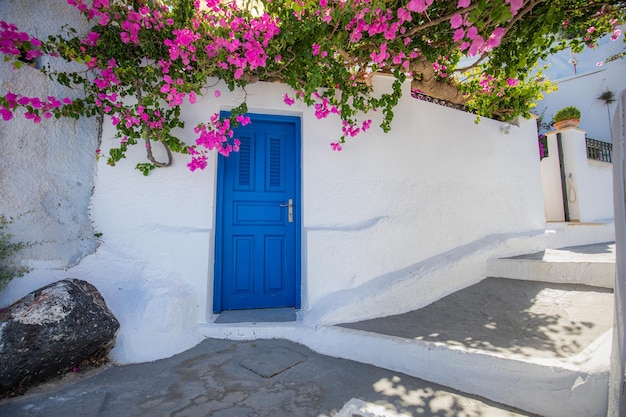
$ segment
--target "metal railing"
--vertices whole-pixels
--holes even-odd
[[[589,138],[586,138],[587,154],[588,159],[591,159],[611,163],[612,161],[613,148],[612,143],[605,142]]]
[[[541,133],[538,137],[538,142],[540,154],[540,159],[546,158],[550,156],[549,153],[548,141],[546,135]]]

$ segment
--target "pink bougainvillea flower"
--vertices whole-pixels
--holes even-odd
[[[453,37],[453,41],[455,42],[459,42],[460,41],[464,38],[465,34],[465,30],[462,28],[458,28],[460,29],[455,30]]]
[[[411,21],[412,19],[411,13],[407,10],[406,9],[401,7],[397,11],[397,15],[398,19],[401,23],[405,21]]]
[[[467,30],[467,37],[472,40],[477,37],[480,37],[479,33],[478,35],[478,30],[475,26],[471,27]]]
[[[9,108],[11,108],[15,107],[16,101],[18,97],[18,95],[9,91],[5,96],[6,99],[9,105]]]
[[[433,0],[410,0],[410,2],[406,5],[406,9],[407,9],[414,12],[421,13],[425,12],[428,7],[433,3]]]
[[[515,16],[522,7],[523,6],[524,0],[505,0],[505,3],[510,4],[510,8],[511,14]]]
[[[462,14],[456,14],[451,18],[450,22],[451,26],[452,29],[456,29],[462,26],[463,22],[463,17],[460,15]]]
[[[289,106],[293,105],[295,102],[296,101],[292,98],[286,93],[285,93],[283,97],[283,102]]]
[[[611,37],[611,41],[615,41],[621,36],[622,32],[620,29],[615,29]]]
[[[509,87],[513,87],[518,85],[519,84],[519,80],[516,78],[508,78],[507,80],[507,84]]]
[[[200,170],[204,170],[206,168],[208,159],[206,155],[199,155],[201,156],[196,156],[192,157],[192,161],[187,164],[188,169],[192,172],[198,169]]]
[[[480,36],[476,36],[473,41],[468,51],[467,55],[471,57],[475,56],[482,51],[483,47],[484,47],[485,43],[484,39]]]
[[[8,109],[3,106],[0,106],[0,114],[5,122],[12,119],[13,117],[13,113]]]
[[[401,64],[406,56],[404,53],[405,52],[400,52],[398,55],[394,56],[392,60],[393,64],[397,65]]]
[[[236,121],[242,125],[243,126],[245,126],[251,123],[251,120],[249,116],[239,115],[237,116],[236,117]],[[237,139],[236,142],[239,142]]]
[[[214,93],[215,98],[220,98],[221,96],[221,91],[218,89],[216,89]]]
[[[189,93],[189,97],[188,97],[190,104],[195,104],[197,100],[196,92],[192,91]]]
[[[331,144],[330,142],[331,149],[334,151],[341,151],[342,149],[342,147],[340,143],[338,142],[332,142]]]
[[[485,48],[483,50],[488,51],[499,46],[500,44],[505,31],[503,28],[496,28],[490,36],[485,43]]]
[[[90,46],[96,46],[96,44],[100,36],[98,33],[94,32],[90,32],[87,36],[82,42],[84,44]]]
[[[457,8],[464,8],[468,7],[471,3],[471,0],[459,0],[458,3]]]

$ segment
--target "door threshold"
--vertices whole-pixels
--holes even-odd
[[[222,311],[214,322],[220,324],[231,323],[247,323],[268,322],[287,322],[296,321],[296,314],[294,308],[290,307],[291,308],[277,308],[255,309]]]

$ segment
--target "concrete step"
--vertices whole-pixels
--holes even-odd
[[[229,324],[207,327],[205,336],[231,339],[283,338],[301,343],[322,354],[371,364],[420,378],[522,410],[533,416],[552,417],[583,417],[606,416],[614,302],[611,288],[614,274],[615,247],[611,242],[552,250],[495,261],[489,265],[490,271],[497,278],[487,278],[479,283],[451,294],[423,308],[402,314],[353,323],[310,327],[304,322]]]
[[[608,242],[595,244],[544,250],[540,252],[512,257],[491,260],[488,265],[488,276],[524,280],[539,281],[557,283],[575,283],[613,289],[615,280],[615,242]]]
[[[404,314],[354,323],[347,323],[322,329],[316,332],[320,340],[334,341],[332,347],[318,346],[315,350],[327,350],[323,353],[368,363],[416,376],[545,417],[584,417],[606,415],[606,405],[613,308],[613,295],[610,289],[573,284],[562,284],[494,278],[488,278],[480,283],[452,294],[424,308]]]

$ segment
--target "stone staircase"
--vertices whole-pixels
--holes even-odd
[[[488,266],[489,278],[475,285],[452,294],[422,309],[394,316],[321,328],[316,331],[316,341],[306,343],[319,352],[372,364],[401,372],[486,398],[543,417],[606,416],[613,316],[613,286],[615,270],[615,246],[612,242],[557,249],[548,249],[542,252],[491,261]]]
[[[451,294],[420,309],[396,315],[353,323],[330,325],[309,324],[302,320],[265,323],[261,320],[210,325],[203,328],[203,336],[241,340],[280,338],[303,344],[321,354],[362,362],[403,373],[497,402],[528,416],[555,417],[606,417],[614,302],[612,289],[615,271],[615,244],[597,243],[592,245],[573,246],[489,261],[486,269],[488,278],[476,284]],[[560,224],[547,231],[549,247],[558,247],[585,242],[598,242],[599,238],[612,232],[609,226]],[[571,238],[571,230],[576,232],[575,239]]]
[[[492,260],[487,268],[489,276],[556,283],[581,284],[606,288],[613,288],[615,279],[615,244],[610,242],[554,249],[547,249],[541,252],[513,257]]]

